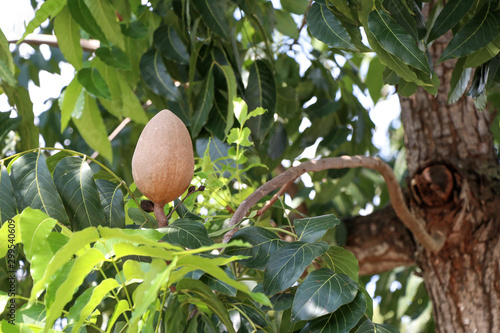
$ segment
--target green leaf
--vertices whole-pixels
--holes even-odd
[[[7,111],[5,112],[0,112],[0,142],[4,142],[4,140],[11,130],[15,130],[20,123],[21,121],[21,117],[10,118],[11,111]]]
[[[0,59],[0,80],[3,81],[13,87],[17,84],[17,81],[13,73],[10,71],[8,63],[7,63],[2,59]]]
[[[225,254],[232,255],[239,255],[248,256],[248,259],[239,260],[239,263],[249,268],[253,268],[262,270],[265,268],[270,256],[278,249],[286,243],[279,238],[275,233],[263,228],[255,226],[251,226],[238,230],[230,240],[240,240],[253,245],[249,248],[230,248],[225,250]]]
[[[84,106],[84,101],[83,86],[78,82],[78,78],[76,76],[67,87],[61,95],[59,102],[60,107],[61,111],[61,133],[65,130],[68,124],[72,117],[80,118],[82,114]]]
[[[67,0],[69,10],[71,15],[78,24],[83,29],[91,36],[97,39],[106,44],[108,43],[106,39],[105,35],[98,24],[97,24],[96,20],[83,0]]]
[[[1,224],[15,216],[17,213],[16,207],[17,207],[14,191],[11,180],[3,161],[1,161],[0,164],[0,219]]]
[[[114,279],[109,278],[104,280],[98,285],[96,287],[92,287],[84,291],[78,298],[70,309],[68,317],[68,325],[72,325],[72,331],[77,332],[84,322],[92,313],[108,293],[119,286],[118,282]]]
[[[13,219],[14,223],[14,227],[12,223],[4,223],[0,229],[0,258],[4,258],[11,246],[17,244],[21,241],[20,232],[12,232],[12,228],[13,226],[15,231],[19,230],[19,217],[15,216]],[[12,234],[13,236],[8,237]]]
[[[231,286],[226,283],[219,280],[215,278],[209,274],[205,274],[201,276],[199,280],[207,285],[210,289],[215,290],[221,293],[235,297],[237,293],[237,289]],[[236,280],[236,279],[229,266],[225,266],[224,270],[229,277],[234,280]]]
[[[111,329],[114,327],[117,320],[125,311],[130,311],[128,301],[124,299],[121,299],[121,300],[117,302],[113,310],[112,315],[108,322],[108,328],[107,332],[111,332]]]
[[[105,125],[95,99],[88,94],[84,93],[85,102],[83,112],[80,118],[73,118],[73,122],[82,136],[83,138],[90,147],[98,152],[109,161],[112,161],[112,150],[110,141],[108,139]]]
[[[317,257],[324,253],[328,250],[328,244],[324,242],[306,243],[298,241],[284,245],[274,252],[270,257],[265,270],[263,283],[264,289],[266,295],[272,295],[289,287],[302,275],[304,271],[313,261]]]
[[[125,49],[125,45],[123,35],[122,35],[120,26],[118,22],[116,13],[111,3],[107,0],[84,0],[88,8],[92,15],[95,19],[98,25],[102,30],[107,39],[112,43],[123,50]]]
[[[275,15],[277,23],[276,25],[276,29],[283,34],[290,37],[294,39],[298,39],[299,37],[299,33],[297,25],[294,20],[290,14],[282,10],[275,10]]]
[[[500,11],[495,10],[495,6],[492,2],[488,1],[481,10],[456,33],[443,52],[438,62],[439,63],[452,58],[459,58],[471,54],[492,42],[500,33]]]
[[[83,66],[83,51],[80,42],[80,29],[75,19],[72,17],[68,6],[65,6],[63,10],[54,18],[54,32],[56,36],[58,45],[66,60],[78,70],[80,70]]]
[[[117,185],[107,180],[101,179],[95,181],[97,186],[105,218],[105,225],[110,227],[121,228],[125,228],[125,219],[124,200],[123,193],[120,188],[122,184]]]
[[[206,228],[201,222],[190,219],[178,219],[165,228],[158,229],[161,233],[165,235],[162,240],[175,245],[179,245],[187,248],[194,249],[204,246],[209,246],[213,244],[213,242],[209,237]]]
[[[75,260],[67,277],[61,285],[57,286],[57,290],[53,304],[47,309],[47,317],[46,322],[48,327],[52,327],[56,319],[60,317],[66,304],[71,301],[76,290],[83,282],[88,273],[90,273],[94,268],[98,264],[105,260],[104,256],[99,250],[91,248],[85,252]]]
[[[394,55],[403,62],[416,68],[430,75],[431,70],[426,56],[418,47],[413,38],[390,17],[386,12],[375,10],[370,13],[368,17],[368,26],[370,31],[384,49],[388,52]]]
[[[314,242],[322,237],[326,232],[328,230],[340,224],[340,220],[332,214],[327,215],[316,217],[297,219],[294,221],[294,225],[299,241],[310,243]]]
[[[225,1],[198,0],[193,0],[194,8],[199,12],[203,19],[207,27],[223,37],[223,38],[228,39],[229,37],[228,32],[229,34],[230,29],[229,25],[225,18]]]
[[[39,210],[32,209],[28,207],[20,214],[19,224],[21,233],[21,239],[24,246],[24,252],[28,260],[31,262],[34,254],[41,250],[41,249],[52,230],[57,223],[55,219],[51,218],[41,211]]]
[[[371,320],[365,320],[361,325],[356,331],[356,333],[399,333],[399,331],[395,328],[389,325],[381,324],[376,324],[370,321]]]
[[[463,67],[477,67],[488,61],[493,58],[496,57],[500,50],[500,48],[495,45],[495,40],[486,46],[478,50],[471,54],[466,57],[466,61]]]
[[[304,110],[311,120],[321,118],[326,116],[337,111],[341,108],[343,102],[328,99],[324,98],[319,98],[315,103],[309,106]]]
[[[236,96],[236,88],[237,88],[235,75],[230,65],[221,65],[214,61],[214,65],[221,70],[226,80],[227,92],[227,110],[226,114],[220,114],[221,118],[224,120],[225,125],[224,134],[227,135],[232,127],[234,122],[234,110],[233,101]]]
[[[248,84],[245,91],[248,104],[248,111],[252,111],[259,107],[267,110],[267,112],[263,114],[248,120],[246,124],[251,129],[253,138],[262,141],[270,130],[274,122],[274,117],[276,102],[276,84],[274,75],[271,69],[264,60],[257,60],[250,66],[249,73]]]
[[[350,303],[343,305],[334,312],[312,320],[304,327],[301,333],[349,333],[352,328],[356,325],[364,314],[366,309],[366,300],[364,294],[360,291],[359,291],[353,301]]]
[[[92,226],[105,225],[105,219],[101,204],[98,191],[93,178],[93,173],[85,159],[78,157],[64,157],[57,165],[54,171],[53,175],[57,189],[66,207],[67,211],[71,218],[73,227],[79,230]]]
[[[34,32],[34,30],[50,17],[54,17],[62,10],[66,3],[66,0],[48,0],[43,2],[39,9],[35,11],[35,16],[28,24],[22,37],[17,43],[18,44],[22,42],[26,36]]]
[[[25,208],[30,207],[34,209],[40,209],[46,214],[64,224],[69,224],[68,216],[65,211],[63,203],[57,191],[45,161],[45,158],[40,150],[39,151],[25,154],[13,162],[11,170],[11,178],[18,207],[18,211],[22,212]]]
[[[340,307],[353,301],[358,291],[358,285],[348,277],[342,274],[338,274],[326,268],[321,268],[310,273],[297,289],[292,308],[293,320],[296,321],[313,319],[335,311]]]
[[[365,83],[368,89],[370,95],[374,104],[376,104],[383,94],[381,92],[384,85],[383,76],[383,72],[385,67],[381,64],[380,60],[377,56],[371,59],[369,67],[366,76]]]
[[[407,3],[405,2],[394,0],[384,0],[384,6],[392,15],[396,22],[408,32],[416,42],[423,37],[419,33],[417,24],[416,15],[410,11]],[[423,35],[425,36],[425,25]]]
[[[466,91],[472,72],[472,68],[464,68],[464,64],[467,58],[459,58],[454,67],[450,81],[450,88],[448,94],[448,103],[454,103],[460,99]]]
[[[196,104],[194,113],[191,122],[191,132],[193,137],[197,137],[199,133],[208,120],[208,116],[213,104],[214,92],[214,79],[212,74],[212,70],[210,70],[203,81],[199,94],[196,98]]]
[[[131,69],[130,61],[126,54],[119,48],[114,46],[110,47],[103,46],[98,48],[95,53],[104,63],[110,66],[120,69],[127,70]]]
[[[474,1],[464,0],[449,0],[446,4],[435,20],[427,39],[427,43],[431,42],[447,32],[449,30],[456,26],[467,14],[469,10],[474,3]]]
[[[307,15],[308,27],[313,36],[326,44],[335,48],[357,51],[352,42],[349,34],[344,26],[343,26],[341,21],[330,11],[326,5],[314,2],[309,10]]]
[[[0,60],[2,60],[7,66],[6,70],[8,70],[13,77],[15,74],[15,67],[11,51],[10,53],[9,43],[6,37],[2,31],[0,29]]]
[[[281,5],[283,9],[287,10],[287,11],[295,14],[302,15],[306,12],[308,5],[308,0],[280,0]]]
[[[357,282],[358,281],[359,269],[358,261],[357,260],[353,253],[341,247],[337,246],[331,246],[327,252],[323,254],[321,258],[328,268],[329,268],[337,273],[341,273],[344,274],[353,280]]]
[[[173,25],[165,25],[159,27],[154,33],[153,42],[155,46],[162,54],[166,58],[172,60],[181,64],[189,64],[190,59],[189,57],[189,53],[181,38],[177,33]]]
[[[418,87],[417,85],[412,82],[408,82],[404,80],[400,80],[397,87],[397,91],[401,96],[408,97],[414,94],[416,91]]]
[[[60,233],[54,232],[50,232],[46,240],[42,245],[39,251],[33,253],[31,260],[30,272],[33,280],[33,284],[35,284],[42,279],[49,263],[56,252],[66,244],[69,238]]]
[[[180,100],[179,93],[163,62],[161,55],[159,51],[151,50],[143,55],[140,61],[140,68],[141,76],[148,87],[156,94],[171,100],[178,101]]]
[[[111,94],[108,86],[99,72],[96,67],[90,68],[84,68],[78,71],[77,77],[80,84],[85,88],[87,92],[96,97],[104,98],[110,100],[111,98]]]

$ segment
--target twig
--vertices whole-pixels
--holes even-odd
[[[300,27],[299,28],[298,33],[299,37],[293,41],[293,42],[290,46],[290,50],[292,50],[293,45],[299,44],[298,43],[298,39],[300,38],[300,34],[307,22],[307,15],[312,5],[313,0],[309,0],[309,2],[305,12],[304,11],[304,16]]]
[[[260,208],[256,214],[256,216],[260,216],[264,214],[277,200],[280,196],[284,194],[292,183],[294,182],[292,181],[291,181],[282,186],[280,190],[268,201],[266,203],[261,209]]]
[[[440,250],[444,244],[445,238],[443,234],[438,231],[429,234],[425,228],[425,223],[410,212],[407,206],[402,192],[398,182],[391,168],[385,163],[379,159],[374,157],[360,156],[343,156],[341,157],[320,159],[308,161],[291,168],[262,185],[253,193],[244,200],[238,208],[230,221],[228,227],[234,226],[242,220],[249,209],[270,192],[279,188],[296,179],[306,172],[318,172],[323,170],[349,168],[364,167],[378,171],[383,177],[387,186],[392,205],[398,217],[410,230],[418,242],[419,242],[427,249],[431,251],[436,252]],[[227,233],[223,238],[223,242],[227,243],[238,229],[236,228]]]
[[[20,43],[25,43],[29,45],[40,45],[45,44],[51,46],[59,47],[59,45],[56,36],[47,34],[32,34],[23,39]],[[80,39],[80,45],[84,51],[93,52],[100,47],[100,41],[93,39],[88,40],[86,39]],[[9,40],[9,43],[13,44],[19,42],[19,38],[15,40]]]
[[[167,226],[169,220],[172,215],[183,202],[192,194],[196,192],[201,192],[205,190],[205,186],[202,185],[196,189],[195,186],[190,186],[188,189],[188,191],[185,197],[181,199],[179,203],[174,207],[166,217]]]
[[[131,120],[128,116],[127,118],[126,118],[122,121],[108,137],[108,140],[111,142],[125,127]],[[97,151],[96,151],[90,156],[94,159],[95,159],[99,156],[99,152]]]

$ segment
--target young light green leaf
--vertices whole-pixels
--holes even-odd
[[[0,164],[0,214],[1,224],[15,216],[17,213],[16,207],[17,207],[14,191],[11,180],[3,161],[1,161]]]
[[[7,69],[10,73],[11,75],[15,75],[15,66],[13,61],[12,54],[10,51],[9,47],[9,43],[6,37],[2,31],[0,29],[0,60],[1,60],[7,65]]]
[[[359,265],[357,260],[353,253],[341,247],[337,246],[331,246],[327,252],[321,257],[326,266],[337,273],[341,273],[346,275],[354,281],[358,282],[359,269]]]
[[[74,69],[80,70],[83,66],[83,51],[80,42],[80,28],[74,18],[72,17],[68,6],[65,6],[58,15],[54,18],[54,32],[56,36],[59,48],[68,62],[76,68]]]
[[[413,38],[384,11],[374,10],[368,16],[368,26],[370,31],[384,49],[388,52],[394,55],[406,64],[414,67],[430,75],[431,70],[426,56],[418,47]]]
[[[84,68],[78,71],[77,78],[81,85],[85,87],[86,91],[96,97],[104,98],[110,100],[111,96],[110,90],[108,86],[99,72],[96,67],[90,68]]]
[[[107,44],[108,43],[106,39],[105,35],[98,24],[97,24],[96,20],[83,0],[67,0],[69,10],[74,20],[91,36]]]
[[[272,295],[289,287],[301,276],[306,268],[311,264],[314,259],[327,251],[329,247],[326,242],[305,243],[297,241],[298,242],[290,243],[284,245],[274,252],[270,257],[265,270],[263,283],[264,289],[266,295]]]
[[[56,187],[66,207],[66,209],[71,218],[73,226],[78,230],[93,226],[104,225],[106,220],[101,206],[101,202],[97,188],[93,178],[93,173],[85,159],[78,157],[64,157],[57,165],[54,171],[53,176],[55,180]]]
[[[163,62],[161,55],[159,51],[151,50],[143,55],[140,61],[140,68],[141,76],[148,87],[156,94],[175,101],[179,101],[180,99],[179,93]]]
[[[172,60],[181,64],[189,64],[190,59],[189,57],[189,53],[184,43],[176,31],[173,25],[165,25],[159,27],[154,33],[153,42],[156,48],[162,53],[165,58]]]
[[[250,258],[241,260],[240,259],[239,263],[249,268],[253,268],[263,270],[265,267],[270,256],[277,250],[286,243],[279,238],[275,233],[263,228],[255,226],[251,226],[239,230],[233,235],[232,240],[240,240],[248,243],[253,246],[249,248],[230,248],[225,250],[225,254],[232,255],[240,255],[247,256]]]
[[[342,23],[330,10],[326,5],[314,2],[309,10],[307,15],[308,27],[312,35],[326,44],[335,48],[358,51],[357,50],[352,42],[349,34],[346,29],[342,24]]]
[[[11,174],[11,178],[18,207],[18,211],[22,212],[25,208],[29,207],[42,210],[46,214],[64,224],[69,224],[69,220],[62,201],[57,191],[45,161],[45,158],[40,150],[39,151],[25,154],[12,163]]]
[[[109,319],[107,328],[106,333],[111,333],[111,331],[115,328],[114,325],[119,317],[126,311],[130,311],[129,304],[127,300],[123,299],[121,299],[115,306],[110,319]]]
[[[436,39],[458,24],[467,14],[469,10],[474,3],[473,1],[463,0],[449,0],[446,4],[435,20],[427,39],[427,43],[428,43]]]
[[[84,0],[90,12],[95,19],[98,25],[102,30],[107,39],[112,43],[123,50],[125,49],[125,45],[123,36],[121,32],[121,29],[118,23],[116,13],[113,7],[109,1],[105,0]]]
[[[21,43],[25,38],[26,36],[30,34],[45,21],[50,17],[54,17],[62,10],[66,3],[66,0],[48,0],[43,2],[39,9],[35,11],[35,16],[28,24],[22,37],[17,43]]]
[[[208,120],[208,116],[213,104],[214,92],[214,79],[212,74],[212,70],[210,70],[204,80],[201,86],[200,93],[196,98],[196,103],[194,113],[191,120],[191,132],[193,137],[197,137],[199,133]]]
[[[292,308],[293,320],[296,321],[313,319],[335,311],[340,307],[353,301],[357,294],[359,286],[348,277],[342,274],[338,274],[326,268],[321,268],[310,273],[297,289]]]
[[[0,257],[5,257],[11,245],[15,245],[21,242],[21,236],[19,232],[12,233],[12,229],[13,230],[17,231],[19,227],[19,216],[15,216],[12,220],[15,222],[9,221],[12,223],[4,223],[0,229]]]
[[[448,103],[454,103],[460,99],[466,91],[472,72],[472,68],[464,68],[464,64],[467,58],[460,58],[456,63],[451,76],[448,95]]]
[[[95,181],[97,186],[105,218],[105,225],[110,227],[121,228],[125,228],[125,219],[124,200],[123,193],[120,189],[121,185],[117,185],[107,180],[99,179]]]
[[[459,58],[471,54],[492,42],[500,33],[500,11],[494,9],[496,5],[489,0],[478,13],[459,30],[448,44],[442,54],[438,62],[439,63],[452,58]]]
[[[41,249],[52,230],[58,221],[50,217],[40,210],[31,209],[29,206],[20,215],[20,223],[19,223],[21,234],[21,240],[24,246],[24,252],[28,260],[31,262],[33,255]]]
[[[129,256],[141,256],[153,258],[157,258],[165,260],[170,261],[175,257],[173,251],[165,250],[164,248],[147,245],[143,245],[137,246],[129,243],[121,242],[113,245],[113,250],[115,255],[115,259],[117,259]]]
[[[332,214],[328,215],[308,218],[298,219],[294,220],[294,225],[299,241],[306,242],[310,243],[320,239],[326,232],[328,230],[340,224],[340,220]]]
[[[194,9],[195,7],[201,15],[207,27],[208,27],[216,33],[227,39],[229,35],[228,34],[230,30],[229,25],[225,17],[225,12],[226,10],[224,1],[198,0],[193,0]]]
[[[76,118],[80,118],[82,114],[84,106],[84,101],[83,86],[78,82],[78,78],[76,76],[66,88],[59,99],[59,103],[61,111],[61,133],[65,130],[68,124],[72,117]]]
[[[39,251],[33,253],[30,263],[30,272],[33,280],[33,284],[35,284],[42,279],[46,269],[50,261],[57,251],[64,246],[67,242],[69,238],[61,233],[55,232],[50,232],[44,243],[42,245]]]
[[[213,242],[209,237],[205,226],[200,222],[195,220],[183,218],[175,221],[165,228],[161,228],[161,233],[165,234],[162,240],[175,245],[179,245],[187,248],[194,249],[204,246],[209,246],[213,244]]]

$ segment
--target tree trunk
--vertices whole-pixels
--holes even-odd
[[[409,174],[410,204],[412,211],[426,220],[428,230],[440,230],[447,236],[444,248],[437,253],[428,252],[418,245],[413,259],[422,270],[426,287],[434,306],[434,316],[438,332],[500,332],[500,170],[494,151],[493,138],[489,128],[491,112],[477,110],[472,100],[466,96],[453,105],[447,104],[447,97],[454,61],[447,61],[436,66],[435,70],[440,79],[440,87],[437,96],[431,96],[420,88],[411,98],[401,98],[401,117],[405,132],[405,142]],[[431,53],[435,64],[451,36],[445,36],[433,44]]]

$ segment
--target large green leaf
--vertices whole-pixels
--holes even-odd
[[[75,19],[72,17],[68,6],[65,6],[63,10],[58,14],[54,20],[54,32],[57,38],[58,46],[68,62],[78,70],[82,68],[83,64],[83,51],[80,42],[80,29]]]
[[[366,308],[366,300],[364,295],[360,290],[352,302],[343,305],[334,312],[312,320],[302,329],[300,333],[348,333],[359,321],[365,312]]]
[[[45,241],[37,252],[34,252],[30,262],[30,272],[33,280],[33,284],[35,284],[42,279],[49,263],[54,255],[60,249],[67,243],[68,237],[60,233],[56,232],[50,232]]]
[[[334,228],[336,226],[340,224],[340,220],[336,218],[333,214],[329,214],[331,215],[327,215],[316,217],[297,219],[294,221],[294,225],[299,241],[306,242],[310,243],[320,239],[324,235],[328,229]]]
[[[24,252],[28,260],[31,262],[34,255],[41,249],[53,228],[58,222],[54,219],[49,217],[43,211],[32,209],[28,207],[20,215],[20,220],[19,224],[21,233],[21,239],[24,246]]]
[[[179,101],[180,99],[179,93],[174,83],[163,62],[161,55],[159,51],[151,50],[143,55],[140,61],[140,68],[141,76],[148,87],[156,94],[175,101]]]
[[[78,118],[81,117],[83,110],[85,101],[85,97],[83,93],[83,86],[78,82],[78,78],[76,76],[66,88],[61,95],[59,100],[59,104],[61,111],[61,133],[65,130],[68,124],[72,117]]]
[[[273,72],[267,63],[262,60],[257,60],[250,66],[249,73],[248,84],[245,91],[248,105],[248,111],[250,112],[254,110],[258,107],[262,107],[268,111],[263,114],[249,119],[246,124],[251,129],[253,138],[259,141],[263,140],[271,128],[274,122],[274,117],[276,102],[276,84]]]
[[[214,78],[212,74],[212,70],[210,70],[203,81],[201,85],[200,93],[196,97],[196,101],[194,113],[192,117],[191,124],[191,132],[193,137],[197,137],[199,133],[208,120],[209,113],[212,108],[214,96]]]
[[[203,274],[200,278],[199,280],[206,284],[210,289],[215,290],[221,293],[232,296],[236,296],[237,290],[237,289],[230,285],[215,278],[209,274]],[[236,280],[236,279],[229,266],[225,266],[224,270],[229,277],[234,280]]]
[[[471,54],[492,42],[500,33],[500,11],[495,9],[496,5],[492,2],[488,1],[480,11],[456,33],[443,52],[439,60],[441,62],[453,58],[459,58]]]
[[[354,281],[358,281],[359,269],[359,265],[357,260],[353,253],[341,247],[337,246],[331,246],[329,250],[324,254],[323,254],[321,258],[328,268],[329,268],[337,273],[341,273],[346,275]]]
[[[298,39],[299,37],[299,31],[297,25],[292,16],[288,13],[282,10],[275,10],[275,15],[277,23],[276,25],[276,29],[281,32],[281,33],[294,39]]]
[[[17,81],[13,73],[10,71],[8,63],[6,62],[2,59],[0,59],[0,80],[8,84],[13,87],[16,85]]]
[[[84,68],[79,71],[77,75],[78,80],[82,86],[84,86],[87,92],[93,95],[93,96],[107,99],[111,99],[110,89],[99,72],[96,67],[90,68]]]
[[[155,31],[154,36],[154,44],[157,49],[162,53],[165,58],[175,61],[181,64],[188,64],[190,60],[189,54],[186,47],[178,34],[175,29],[173,25],[164,25],[166,26],[161,26]]]
[[[0,60],[1,60],[7,65],[6,70],[8,70],[9,71],[11,75],[15,75],[15,67],[12,55],[9,48],[9,43],[6,37],[2,31],[0,29]]]
[[[422,39],[425,35],[426,32],[425,23],[418,19],[422,16],[419,9],[416,5],[413,9],[413,13],[411,10],[408,3],[406,2],[394,0],[384,0],[384,6],[391,14],[397,23],[407,31],[412,37],[415,41]],[[414,0],[410,0],[410,3],[414,3]],[[419,11],[418,16],[416,11]]]
[[[228,38],[230,29],[227,21],[225,18],[225,1],[199,0],[193,0],[194,7],[198,10],[207,26],[216,33],[227,39]]]
[[[335,311],[340,307],[353,301],[358,291],[358,285],[348,277],[343,274],[339,274],[325,268],[321,268],[310,273],[297,289],[292,308],[292,312],[294,321],[307,320],[313,319]]]
[[[387,325],[383,324],[376,324],[370,321],[371,320],[365,320],[356,331],[356,333],[400,333],[397,329],[392,326]]]
[[[165,235],[162,239],[167,242],[172,244],[181,246],[192,249],[200,248],[202,246],[209,246],[213,244],[213,242],[209,237],[206,228],[201,222],[187,218],[179,219],[164,228],[158,230]]]
[[[236,96],[236,88],[237,90],[236,80],[234,72],[231,67],[232,66],[226,65],[221,65],[214,61],[214,65],[221,70],[226,80],[227,92],[227,109],[225,114],[220,114],[220,116],[223,120],[225,124],[224,133],[226,136],[232,127],[234,122],[234,111],[233,100]]]
[[[125,45],[123,36],[117,18],[116,11],[108,0],[84,0],[90,12],[95,19],[98,25],[102,30],[108,41],[112,43],[123,50],[125,49]]]
[[[14,217],[17,213],[16,209],[17,205],[11,180],[3,161],[1,161],[0,164],[0,226],[6,221]]]
[[[241,240],[252,245],[250,248],[230,248],[225,251],[225,254],[232,255],[242,255],[250,257],[247,259],[240,260],[239,263],[247,267],[263,270],[268,262],[270,256],[278,249],[286,243],[279,238],[275,233],[263,228],[255,226],[248,227],[238,230],[230,240]]]
[[[418,47],[414,39],[384,11],[374,10],[368,16],[368,27],[373,35],[384,49],[395,56],[403,62],[416,68],[428,74],[432,73],[426,56]]]
[[[86,160],[79,157],[64,157],[57,165],[54,171],[53,175],[57,189],[66,207],[67,211],[71,218],[73,227],[79,230],[92,226],[104,225],[106,220],[101,206],[101,202],[97,188],[93,178],[93,174]]]
[[[67,0],[69,10],[72,16],[79,25],[83,29],[89,34],[93,37],[107,44],[107,41],[105,35],[98,24],[97,24],[96,20],[83,0]]]
[[[18,43],[20,43],[25,37],[34,32],[35,29],[37,28],[50,17],[54,17],[62,10],[66,3],[66,0],[48,0],[43,2],[39,9],[37,9],[35,13],[35,17],[29,22],[25,29],[25,31]]]
[[[328,250],[328,244],[324,242],[306,243],[298,241],[284,245],[274,252],[269,259],[265,270],[263,283],[264,289],[266,295],[272,295],[289,287],[302,275],[304,271],[313,261],[317,257],[324,253]]]
[[[434,23],[427,39],[427,43],[428,43],[439,37],[458,24],[467,14],[469,10],[474,3],[474,1],[466,0],[449,0],[446,4],[442,10],[439,14]]]
[[[25,208],[30,207],[34,209],[39,209],[51,217],[57,219],[60,223],[69,224],[69,220],[62,201],[57,191],[45,161],[45,158],[40,150],[39,151],[25,154],[13,162],[11,170],[11,178],[18,207],[18,211],[22,212]]]
[[[281,6],[286,10],[292,13],[300,15],[305,13],[308,7],[308,1],[306,0],[280,0]]]
[[[119,48],[114,46],[110,47],[103,46],[98,48],[94,53],[106,64],[113,67],[125,70],[131,69],[130,61],[124,51]]]
[[[307,14],[308,27],[312,35],[326,44],[336,48],[351,50],[357,50],[352,42],[349,34],[345,27],[343,26],[341,21],[330,11],[326,5],[314,2]]]
[[[84,105],[82,114],[80,118],[73,117],[73,122],[77,128],[80,134],[89,146],[98,152],[110,162],[112,159],[112,150],[110,141],[108,139],[107,132],[96,100],[86,93],[84,93]]]
[[[121,228],[125,228],[125,219],[124,200],[123,193],[121,190],[121,185],[117,185],[107,180],[99,179],[95,181],[99,193],[101,202],[101,206],[103,210],[105,218],[105,225],[110,227]]]

